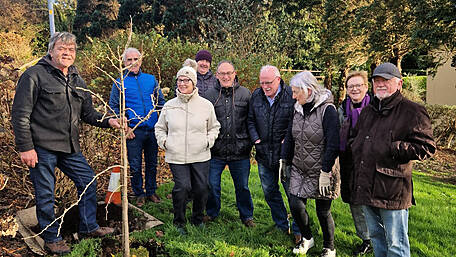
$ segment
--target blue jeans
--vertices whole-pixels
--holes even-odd
[[[261,182],[261,185],[264,193],[265,199],[271,210],[272,218],[276,225],[276,227],[284,231],[288,231],[289,227],[288,217],[286,208],[281,194],[279,190],[279,174],[278,167],[273,170],[268,168],[262,164],[258,163],[258,171]],[[287,181],[282,183],[283,186],[288,199],[289,193],[289,181]],[[299,229],[295,221],[293,221],[292,228],[294,234],[296,235],[300,234]]]
[[[389,210],[363,205],[363,210],[367,222],[370,238],[373,246],[375,257],[391,257],[395,256],[408,257],[410,256],[410,248],[408,236],[408,209],[398,210]]]
[[[130,167],[131,179],[131,184],[133,192],[137,197],[150,196],[154,194],[157,187],[156,181],[157,165],[157,158],[158,148],[157,141],[155,136],[154,129],[138,127],[134,132],[135,138],[127,140],[127,145],[128,159]],[[142,153],[144,149],[145,169],[145,192],[143,187],[142,164]]]
[[[250,192],[248,187],[248,183],[250,171],[250,160],[246,159],[235,161],[224,161],[213,157],[210,162],[209,183],[209,194],[206,206],[206,214],[211,217],[214,218],[218,216],[221,208],[220,198],[221,186],[220,187],[221,179],[221,175],[226,165],[228,165],[235,189],[236,203],[242,222],[253,218],[253,204]]]
[[[56,179],[55,172],[55,167],[57,167],[75,183],[79,197],[88,183],[93,179],[95,175],[82,153],[65,153],[50,151],[39,147],[35,147],[38,157],[38,162],[34,168],[30,168],[30,176],[34,186],[36,202],[36,212],[39,225],[41,230],[55,220],[54,205],[55,200],[54,195],[55,183]],[[79,229],[79,233],[89,233],[98,229],[99,227],[96,221],[96,210],[97,206],[96,197],[96,180],[94,180],[87,189],[78,205],[80,218]],[[62,240],[62,236],[57,236],[59,223],[55,222],[40,236],[47,242],[56,242]]]

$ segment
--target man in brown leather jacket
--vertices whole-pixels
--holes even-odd
[[[372,77],[375,97],[361,113],[354,132],[356,136],[351,144],[355,168],[352,199],[355,204],[363,205],[369,232],[374,249],[375,256],[410,256],[410,249],[408,237],[408,208],[413,204],[412,165],[412,160],[422,160],[434,154],[436,149],[432,134],[431,121],[424,107],[403,97],[400,91],[403,83],[400,72],[394,64],[388,63],[383,63],[374,70]]]

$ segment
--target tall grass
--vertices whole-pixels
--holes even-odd
[[[291,250],[293,246],[292,237],[274,228],[269,209],[265,201],[261,187],[256,166],[252,166],[249,184],[254,204],[254,219],[257,225],[253,228],[246,228],[240,221],[238,212],[235,204],[234,187],[230,176],[226,170],[222,176],[222,207],[220,215],[214,222],[208,224],[203,228],[198,228],[191,225],[186,226],[187,234],[182,236],[172,224],[172,204],[171,199],[163,199],[162,203],[158,204],[149,203],[145,205],[144,210],[163,221],[165,225],[147,231],[131,233],[134,240],[145,241],[154,238],[165,245],[166,249],[170,256],[293,256]],[[409,232],[412,256],[456,256],[456,246],[453,241],[456,236],[456,186],[435,181],[425,174],[416,172],[414,176],[415,196],[418,204],[410,209],[409,226]],[[352,256],[353,246],[362,242],[356,235],[348,205],[338,199],[333,202],[332,213],[336,224],[335,235],[335,243],[338,256]],[[310,201],[307,209],[309,213],[316,245],[308,252],[307,256],[319,256],[322,248],[322,237],[315,211],[314,201]],[[158,193],[163,196],[171,192],[173,184],[169,183],[159,187]],[[74,248],[74,252],[87,252],[79,249],[88,246],[81,243]],[[156,229],[164,232],[164,237],[157,237],[155,233]],[[189,204],[188,214],[189,216],[191,204]]]

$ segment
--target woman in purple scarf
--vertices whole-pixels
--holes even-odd
[[[354,222],[357,235],[364,241],[361,244],[357,246],[353,253],[356,256],[363,255],[372,251],[372,248],[365,219],[364,214],[360,205],[355,205],[351,203],[351,192],[353,184],[351,178],[354,168],[351,150],[348,145],[348,143],[352,138],[352,131],[356,124],[362,109],[369,104],[371,97],[368,93],[368,83],[367,72],[363,71],[351,71],[348,75],[345,84],[347,91],[347,98],[343,101],[338,110],[341,124],[340,133],[340,153],[339,158],[340,164],[341,186],[341,195],[343,201],[350,204],[350,208]]]

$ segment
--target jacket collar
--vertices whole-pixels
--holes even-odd
[[[284,93],[286,86],[286,85],[282,78],[280,78],[280,83],[279,85],[280,91],[275,97],[275,99],[280,99]],[[260,86],[259,91],[260,89],[260,93],[266,100],[267,102],[267,97],[264,93],[263,89]]]
[[[215,84],[214,87],[216,89],[219,91],[226,92],[226,91],[230,92],[233,91],[233,87],[234,89],[235,90],[240,87],[240,83],[239,85],[238,80],[237,74],[233,83],[233,86],[231,87],[226,88],[221,86],[220,81],[217,79]]]
[[[314,100],[310,103],[306,103],[305,105],[311,104],[312,106],[309,112],[311,112],[317,108],[319,106],[325,103],[333,103],[333,97],[330,90],[326,89],[325,89],[324,93],[314,97]],[[296,101],[294,106],[295,110],[303,115],[304,115],[304,110],[302,105],[297,101]]]
[[[198,71],[197,73],[197,77],[199,77],[203,79],[204,80],[206,80],[213,76],[213,74],[211,70],[207,70],[209,71],[205,74],[204,75],[199,73]]]
[[[383,114],[383,115],[387,115],[390,109],[391,110],[392,109],[397,105],[403,100],[403,96],[398,89],[397,91],[390,96],[382,100],[379,99],[375,96],[373,100],[372,99],[371,104],[374,110]]]
[[[191,100],[192,97],[196,95],[196,96],[200,95],[198,93],[198,89],[195,85],[193,92],[189,94],[182,94],[179,90],[179,89],[176,90],[177,96],[182,102],[187,103]]]
[[[125,77],[130,76],[132,77],[141,75],[142,71],[143,70],[139,69],[138,73],[134,73],[129,71],[130,70],[126,70],[125,69],[124,74]]]

